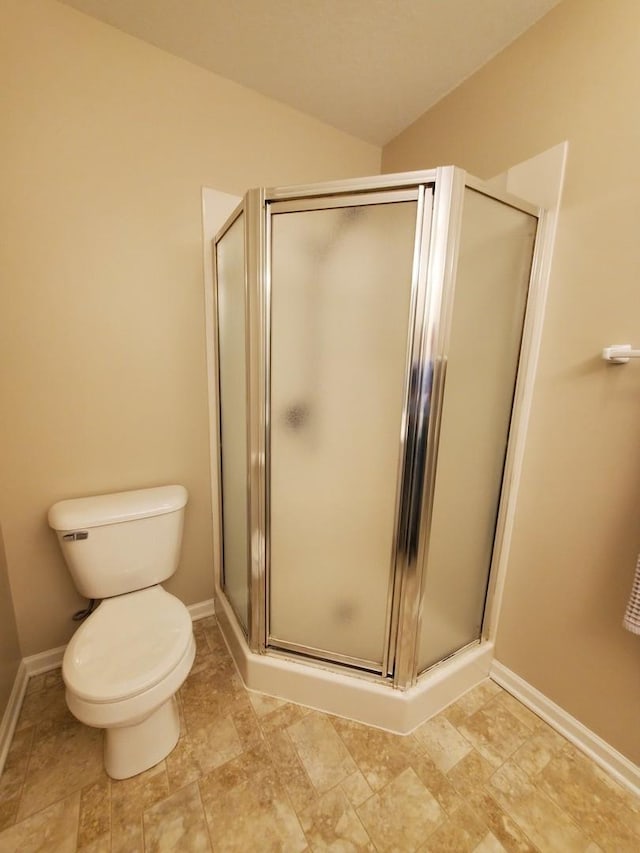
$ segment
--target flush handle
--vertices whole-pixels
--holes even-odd
[[[75,532],[64,534],[62,538],[64,541],[71,541],[86,540],[89,534],[88,531],[75,531]]]

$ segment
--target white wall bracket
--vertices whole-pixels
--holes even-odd
[[[602,350],[602,358],[606,361],[612,364],[627,364],[631,358],[640,358],[640,349],[633,349],[630,344],[621,344],[619,345],[613,345],[606,347]]]

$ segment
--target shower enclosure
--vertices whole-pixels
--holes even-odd
[[[334,675],[342,686],[367,683],[378,697],[392,686],[410,694],[436,665],[488,642],[483,623],[496,536],[540,210],[525,202],[495,191],[455,167],[290,188],[250,190],[214,240],[219,471],[220,551],[216,612],[249,686],[285,695],[287,687],[271,688],[252,665],[269,658],[275,669],[326,679]],[[294,689],[290,698],[324,707],[323,702]]]

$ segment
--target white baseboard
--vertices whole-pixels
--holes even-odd
[[[27,686],[28,676],[24,661],[21,661],[18,668],[11,693],[3,716],[0,722],[0,775],[2,773],[23,701]]]
[[[637,795],[640,795],[640,767],[628,759],[571,715],[501,663],[494,661],[489,672],[491,678],[554,728],[616,780]]]
[[[211,598],[204,601],[187,606],[193,622],[210,616],[215,615],[214,599]]]
[[[26,670],[27,676],[29,677],[41,674],[52,670],[58,668],[62,665],[62,661],[66,647],[65,645],[59,647],[26,657],[23,660]]]

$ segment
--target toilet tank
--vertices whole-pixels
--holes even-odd
[[[151,586],[169,578],[178,566],[183,528],[184,510],[188,497],[186,489],[178,484],[61,501],[52,506],[48,515],[49,525],[55,530],[65,559],[77,589],[84,597],[96,599],[107,598]]]

